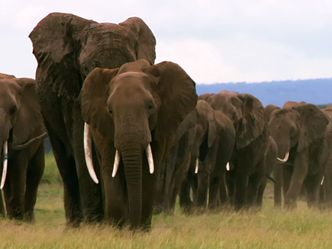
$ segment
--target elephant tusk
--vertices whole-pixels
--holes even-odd
[[[320,184],[322,186],[324,184],[325,176],[323,176]]]
[[[1,181],[0,188],[2,190],[5,184],[7,172],[8,164],[8,143],[6,140],[3,146],[3,168]]]
[[[283,163],[287,162],[289,157],[289,152],[288,152],[284,155],[286,156],[282,159],[278,157],[277,156],[277,160]]]
[[[230,166],[229,162],[227,162],[226,167],[226,171],[230,171]]]
[[[198,174],[199,166],[199,160],[197,157],[195,164],[195,169],[194,173],[197,174]]]
[[[1,182],[0,186],[1,194],[2,203],[4,211],[4,215],[6,218],[7,214],[6,202],[5,198],[4,191],[3,189],[5,184],[7,172],[8,164],[8,143],[6,140],[3,146],[3,168]]]
[[[150,174],[153,174],[154,172],[154,163],[152,151],[150,143],[147,147],[146,152],[148,161],[149,169]]]
[[[86,164],[89,174],[93,181],[97,184],[99,183],[98,179],[95,172],[92,159],[92,151],[91,149],[92,145],[89,126],[87,123],[84,123],[84,152]]]
[[[120,155],[118,150],[116,150],[115,155],[115,157],[113,166],[112,177],[114,178],[116,175],[119,167],[120,161]]]

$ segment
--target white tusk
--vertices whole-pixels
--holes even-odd
[[[89,126],[87,123],[84,123],[84,149],[85,159],[88,171],[90,176],[95,183],[98,184],[99,182],[94,169],[92,158],[92,151],[91,149],[92,145]]]
[[[195,164],[195,169],[194,173],[197,174],[198,174],[199,166],[199,160],[197,157]]]
[[[227,162],[226,167],[226,171],[230,171],[230,166],[229,162]]]
[[[8,160],[8,143],[6,140],[3,146],[3,168],[1,182],[0,186],[1,194],[2,203],[4,210],[4,215],[6,218],[7,214],[7,210],[5,197],[3,188],[4,188],[5,183],[6,179],[7,172]]]
[[[120,161],[120,155],[118,151],[119,150],[116,150],[115,155],[114,163],[113,166],[112,177],[114,178],[116,175],[119,167]]]
[[[277,156],[277,160],[279,160],[279,161],[284,163],[288,161],[289,156],[289,152],[288,151],[283,159],[282,159],[278,157]]]
[[[7,172],[8,160],[8,143],[9,142],[5,141],[3,147],[3,168],[1,181],[0,188],[2,190],[5,184]]]
[[[322,186],[324,182],[325,178],[325,176],[323,176],[320,184]]]
[[[150,174],[153,174],[154,172],[154,163],[152,151],[150,143],[147,147],[146,152],[149,166],[149,170]]]

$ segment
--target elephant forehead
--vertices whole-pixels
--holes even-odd
[[[125,72],[118,75],[112,80],[112,84],[117,88],[124,89],[146,89],[153,81],[153,79],[146,74],[142,72]]]
[[[121,74],[114,78],[111,83],[112,87],[111,88],[111,92],[109,100],[120,99],[124,97],[129,98],[138,98],[142,101],[146,99],[152,99],[153,94],[151,90],[149,77],[142,73],[136,72],[131,72],[129,73],[125,73]],[[129,101],[131,99],[121,99],[125,101]]]

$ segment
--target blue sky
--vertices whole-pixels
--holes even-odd
[[[118,23],[131,16],[139,16],[147,23],[154,33],[157,40],[157,62],[165,60],[173,61],[181,65],[194,80],[198,83],[231,82],[244,81],[264,81],[290,79],[300,79],[332,77],[332,0],[189,0],[170,0],[166,1],[144,0],[116,1],[96,0],[92,1],[80,0],[0,0],[0,72],[13,74],[19,77],[34,77],[36,66],[36,62],[32,52],[32,47],[28,35],[37,23],[50,12],[62,12],[71,13],[100,22],[109,22]]]

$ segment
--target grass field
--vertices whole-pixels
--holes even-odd
[[[134,234],[126,230],[121,231],[107,226],[83,226],[77,229],[67,229],[65,223],[62,196],[62,189],[61,182],[52,158],[48,156],[46,169],[40,189],[36,207],[36,221],[33,225],[0,219],[0,248],[134,248],[232,248],[270,248],[309,249],[332,248],[332,212],[309,209],[301,202],[296,211],[286,211],[273,208],[271,196],[267,196],[263,210],[259,212],[250,212],[238,213],[230,212],[205,214],[193,216],[186,216],[177,209],[173,216],[167,216],[161,215],[154,217],[152,229],[149,233],[138,232]]]

